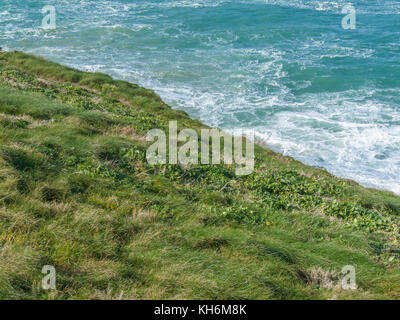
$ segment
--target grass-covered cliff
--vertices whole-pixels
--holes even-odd
[[[152,128],[167,129],[169,120],[177,120],[180,128],[203,128],[203,124],[192,120],[183,112],[172,110],[154,92],[129,83],[115,80],[104,74],[80,72],[20,52],[2,52],[0,59],[0,299],[22,298],[141,299],[207,298],[218,299],[287,299],[400,298],[400,251],[399,246],[400,198],[390,193],[364,188],[353,182],[336,178],[325,171],[310,167],[261,147],[256,147],[256,169],[250,176],[236,177],[232,167],[221,165],[182,167],[178,165],[152,166],[147,163],[145,134]],[[358,290],[342,290],[338,284],[341,270],[344,265],[353,265],[356,269]],[[45,291],[40,287],[43,265],[54,265],[57,272],[57,289]]]

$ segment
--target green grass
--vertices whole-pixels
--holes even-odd
[[[20,52],[2,52],[0,59],[0,298],[7,299],[322,299],[395,299],[400,297],[400,253],[399,246],[400,198],[391,193],[361,187],[355,182],[337,178],[323,170],[317,169],[257,146],[255,172],[248,176],[236,177],[232,166],[216,165],[203,165],[184,167],[178,165],[152,166],[147,163],[145,134],[152,128],[167,129],[169,120],[177,120],[180,128],[206,128],[200,122],[192,120],[183,112],[172,110],[153,91],[97,73],[87,73],[75,70]],[[345,264],[356,267],[358,290],[344,290],[339,287],[340,271]],[[57,289],[45,291],[41,287],[43,265],[54,265],[57,272]]]

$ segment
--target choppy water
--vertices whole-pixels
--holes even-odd
[[[392,0],[357,0],[352,2],[357,12],[356,30],[344,30],[341,26],[343,1],[289,0],[231,0],[161,0],[157,1],[99,0],[66,1],[0,0],[0,46],[38,54],[58,62],[82,69],[99,71],[155,89],[170,106],[182,109],[205,123],[234,131],[239,128],[254,129],[273,149],[312,165],[324,167],[336,175],[353,179],[365,185],[400,192],[400,2]],[[40,29],[42,17],[41,9],[45,5],[55,5],[57,12],[57,29],[49,31]]]

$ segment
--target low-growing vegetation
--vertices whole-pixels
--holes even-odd
[[[167,165],[150,166],[146,160],[146,132],[153,128],[167,129],[169,120],[178,120],[179,127],[199,130],[205,126],[187,116],[184,112],[171,109],[153,91],[97,73],[87,73],[69,68],[21,52],[1,52],[0,60],[0,298],[7,299],[327,299],[395,299],[400,297],[400,251],[399,247],[400,197],[388,192],[364,188],[352,181],[337,178],[323,170],[313,168],[264,148],[256,146],[256,170],[249,176],[236,177],[232,165],[199,165],[193,166]],[[344,265],[354,265],[358,290],[343,290],[340,286],[340,271]],[[41,285],[43,265],[53,265],[57,272],[56,290],[43,290]]]

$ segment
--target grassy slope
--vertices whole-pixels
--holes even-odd
[[[198,166],[187,168],[172,166],[149,167],[145,159],[145,133],[152,128],[166,128],[169,120],[178,120],[180,127],[202,128],[202,124],[189,118],[185,113],[172,110],[152,91],[96,73],[83,73],[20,52],[3,53],[0,59],[0,298],[135,298],[308,299],[352,298],[400,298],[399,224],[400,198],[390,193],[364,188],[353,182],[336,178],[325,171],[306,166],[288,157],[257,147],[255,172],[247,177],[236,177],[229,166]],[[347,264],[356,266],[358,291],[342,291],[337,285],[340,269]],[[57,272],[57,291],[40,290],[41,268],[45,264],[55,265]]]

